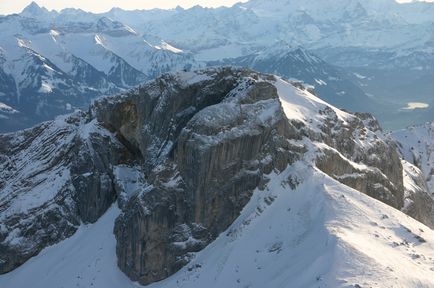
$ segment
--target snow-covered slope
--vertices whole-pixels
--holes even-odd
[[[21,171],[29,171],[27,179],[39,179],[40,171],[64,169],[58,176],[74,173],[72,186],[91,189],[85,193],[78,193],[79,216],[93,223],[105,210],[110,202],[105,197],[104,206],[98,206],[98,192],[110,198],[117,197],[120,209],[113,206],[93,224],[81,225],[72,237],[45,249],[15,270],[0,276],[0,286],[11,287],[80,287],[140,287],[121,272],[117,265],[131,277],[137,264],[146,269],[153,251],[161,252],[155,262],[171,258],[160,248],[170,242],[170,253],[181,253],[184,267],[174,274],[159,271],[157,266],[151,266],[166,279],[148,286],[157,288],[182,287],[289,287],[432,287],[434,283],[434,231],[398,210],[402,210],[432,226],[434,217],[431,213],[434,201],[426,192],[418,170],[399,158],[394,144],[381,130],[372,116],[344,112],[323,101],[298,84],[294,85],[277,77],[244,70],[222,68],[166,75],[126,94],[97,100],[89,114],[77,113],[20,133],[4,135],[0,139],[5,144],[20,141],[23,151],[33,150],[32,161],[19,160],[20,150],[9,152],[0,150],[0,156],[8,158],[9,181]],[[232,199],[226,207],[224,195],[213,196],[213,182],[224,181],[225,185],[218,185],[219,191],[232,181],[253,177],[259,171],[267,171],[252,191],[238,213],[230,208],[240,204]],[[45,203],[35,203],[47,195],[62,195],[48,178],[32,188],[31,181],[15,182],[15,187],[23,187],[5,207],[21,208],[19,196],[33,196],[31,214],[45,215]],[[7,226],[0,226],[0,252],[11,241],[26,238],[33,230],[32,223],[20,223],[19,230],[9,231],[15,222],[13,209],[6,209]],[[268,143],[255,156],[261,160],[245,160],[227,156],[245,143],[252,149],[264,142]],[[184,196],[186,185],[209,179],[210,183],[191,198],[171,198]],[[27,142],[37,132],[37,141],[50,141],[53,132],[57,139],[66,139],[62,145],[48,142],[40,153]],[[189,213],[182,207],[194,202],[195,224],[175,222]],[[212,238],[211,229],[235,214],[234,220]],[[195,168],[197,158],[200,165],[206,165],[210,174],[198,180],[193,176],[204,171]],[[62,146],[82,143],[80,158]],[[412,211],[406,210],[408,202],[418,196],[425,197],[423,203],[415,201]],[[66,162],[57,162],[53,150],[68,154]],[[47,207],[68,207],[58,198]],[[244,184],[230,188],[243,193],[252,178]],[[152,247],[148,254],[142,251],[157,240],[161,245]],[[205,222],[214,215],[218,215],[220,221]],[[150,165],[156,165],[152,172],[145,172]],[[74,195],[74,190],[66,189],[66,195]],[[120,151],[109,152],[113,144]],[[149,125],[148,121],[158,121],[159,125]],[[202,247],[209,237],[214,241]],[[202,208],[209,212],[201,218]],[[144,139],[138,131],[147,131]],[[136,161],[145,155],[146,162]],[[114,139],[116,132],[122,142]],[[171,214],[175,206],[179,213]],[[45,185],[42,192],[37,185]],[[98,214],[92,207],[99,207]]]
[[[430,191],[434,194],[434,123],[428,123],[418,126],[413,126],[406,129],[400,130],[393,132],[393,137],[400,143],[400,150],[404,159],[405,159],[419,168],[425,176]]]
[[[5,104],[0,102],[0,117],[8,118],[10,115],[18,113],[18,111],[11,107]]]
[[[349,287],[432,287],[434,283],[434,231],[400,212],[336,181],[306,163],[302,161],[278,175],[270,174],[270,181],[264,191],[257,190],[237,220],[209,246],[197,254],[191,263],[167,280],[148,286],[157,288],[186,287],[268,287],[272,288]],[[0,277],[0,285],[7,287],[58,287],[70,288],[77,287],[113,288],[122,287],[143,287],[132,282],[117,269],[115,249],[116,243],[113,233],[113,223],[120,210],[112,207],[97,223],[81,227],[71,238],[48,248],[16,270]],[[289,178],[298,181],[298,187],[293,190],[288,183]]]
[[[432,262],[434,243],[434,231],[397,211],[385,205],[343,185],[303,163],[298,164],[279,175],[272,175],[265,192],[257,192],[236,222],[211,245],[197,255],[193,262],[169,279],[149,287],[246,287],[359,287],[431,287],[434,283]],[[289,179],[297,179],[302,183],[294,190],[283,183]]]
[[[29,261],[28,264],[19,268],[13,272],[4,276],[0,280],[0,285],[6,287],[65,287],[104,287],[108,288],[113,287],[138,287],[131,283],[129,279],[117,268],[115,251],[116,247],[116,242],[113,232],[114,221],[119,214],[119,209],[112,206],[98,222],[92,225],[82,225],[74,236],[56,245],[51,246]]]

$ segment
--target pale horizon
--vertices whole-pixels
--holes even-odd
[[[78,0],[38,0],[34,1],[30,0],[0,0],[0,15],[7,15],[21,12],[22,10],[32,2],[36,2],[39,6],[47,8],[49,10],[54,10],[59,11],[66,8],[72,8],[81,9],[88,12],[99,13],[107,12],[113,8],[120,8],[126,10],[133,10],[142,9],[144,10],[157,8],[164,9],[172,9],[180,6],[187,9],[197,5],[214,8],[224,6],[229,7],[240,2],[247,2],[247,0],[161,0],[159,1],[139,0],[124,1],[120,0],[107,0],[101,3],[94,3],[98,1]],[[402,3],[410,2],[413,0],[396,0]],[[434,0],[423,0],[426,2],[433,2]]]
[[[120,8],[126,10],[134,10],[138,9],[143,10],[148,10],[157,8],[164,9],[172,9],[180,6],[187,9],[197,5],[213,8],[224,6],[229,7],[240,2],[246,2],[246,0],[175,0],[146,1],[135,0],[131,1],[107,0],[102,3],[94,3],[97,1],[75,0],[70,1],[64,0],[38,0],[34,1],[30,0],[4,0],[0,0],[0,15],[7,15],[21,12],[28,5],[33,2],[37,3],[40,7],[44,7],[49,10],[54,10],[59,11],[66,8],[72,8],[81,9],[88,12],[99,13],[107,12],[113,8]]]

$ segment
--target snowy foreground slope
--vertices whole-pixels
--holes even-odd
[[[302,162],[278,175],[270,175],[271,180],[265,191],[257,191],[234,224],[213,243],[197,255],[189,265],[168,279],[148,287],[335,287],[387,287],[434,287],[434,231],[398,211],[382,203],[337,182]],[[0,277],[1,287],[32,287],[36,288],[55,287],[99,287],[103,288],[138,287],[119,271],[116,265],[115,239],[112,233],[113,222],[120,210],[112,207],[96,224],[81,227],[73,237],[49,248],[15,271]],[[284,184],[289,175],[304,179],[303,183],[295,190]]]
[[[279,78],[244,70],[212,69],[165,76],[128,94],[99,100],[95,105],[93,113],[104,113],[98,118],[72,122],[75,116],[59,118],[48,131],[53,135],[53,127],[59,127],[62,137],[69,137],[64,126],[73,125],[77,141],[83,140],[87,147],[115,147],[126,154],[121,146],[128,141],[130,146],[138,142],[145,146],[147,138],[141,140],[134,131],[137,116],[133,111],[134,101],[151,99],[167,118],[172,111],[164,108],[170,100],[177,101],[189,95],[186,91],[201,91],[199,99],[207,98],[210,89],[226,91],[229,81],[237,80],[221,102],[199,110],[184,128],[174,153],[164,146],[168,141],[164,142],[159,154],[169,159],[173,153],[182,160],[182,140],[192,145],[194,139],[200,139],[200,151],[207,151],[208,147],[225,147],[226,142],[269,133],[268,127],[282,129],[279,111],[283,111],[290,129],[286,137],[287,147],[278,141],[276,135],[263,139],[267,145],[281,145],[278,150],[290,149],[295,156],[280,170],[272,149],[260,150],[262,159],[249,161],[249,166],[256,169],[255,162],[265,163],[257,169],[265,171],[263,185],[258,184],[233,222],[203,246],[206,237],[199,238],[193,232],[167,239],[158,231],[167,225],[165,216],[172,208],[160,210],[149,200],[168,201],[157,198],[161,194],[170,200],[170,189],[175,189],[176,195],[184,193],[180,183],[187,183],[181,162],[166,172],[163,163],[157,166],[158,173],[144,180],[137,176],[144,172],[137,162],[102,166],[113,170],[118,201],[93,224],[82,224],[70,238],[46,248],[18,268],[0,276],[0,287],[65,287],[96,287],[100,288],[141,287],[126,276],[134,277],[136,267],[127,263],[138,253],[143,269],[150,269],[147,262],[157,260],[134,250],[136,246],[126,246],[130,252],[123,254],[125,240],[155,244],[147,235],[168,241],[188,258],[180,270],[161,281],[148,285],[153,288],[180,287],[296,287],[434,287],[434,231],[398,210],[402,210],[432,227],[432,199],[421,174],[414,166],[398,157],[395,144],[382,133],[374,119],[366,115],[343,112],[319,99],[296,83],[292,84]],[[212,154],[215,165],[222,164],[230,180],[234,159],[222,160],[226,154]],[[61,202],[41,203],[42,208],[32,207],[30,213],[45,214],[52,207],[63,207]],[[208,205],[204,199],[195,199],[198,211],[205,208],[207,217],[222,207]],[[117,133],[123,136],[122,144],[112,139],[116,127],[104,128],[107,124],[123,122]],[[137,148],[151,157],[159,139],[155,137],[151,145]],[[174,227],[175,232],[180,229],[193,230],[199,225],[187,223]],[[17,228],[24,238],[32,229],[23,224]],[[117,118],[116,109],[129,112],[127,119]],[[64,168],[66,177],[70,165],[60,162],[56,167]],[[22,192],[30,195],[36,191],[26,186]],[[281,106],[277,107],[272,93],[277,93]],[[44,138],[44,126],[38,130],[39,137]],[[2,141],[9,141],[15,134],[8,134]],[[100,175],[111,177],[109,172],[99,171]],[[196,109],[189,106],[182,115]],[[97,141],[100,134],[106,141],[101,143]],[[183,133],[192,133],[195,138],[189,138]],[[243,177],[245,166],[237,175]],[[249,177],[257,170],[247,170]],[[66,195],[75,195],[73,190],[68,190]],[[215,218],[225,222],[232,218]],[[266,171],[267,163],[275,166]],[[207,193],[213,193],[212,187],[207,187]],[[234,142],[232,149],[242,144]],[[12,201],[9,206],[21,205]],[[13,240],[14,234],[10,233],[9,240]],[[126,257],[127,265],[120,261]],[[18,162],[20,167],[29,164]],[[196,165],[190,157],[190,165]],[[86,172],[83,179],[91,176]],[[10,158],[12,168],[14,159]]]

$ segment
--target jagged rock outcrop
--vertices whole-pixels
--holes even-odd
[[[296,136],[280,105],[276,89],[272,84],[261,79],[266,76],[250,72],[230,69],[222,69],[200,74],[192,74],[192,78],[186,80],[172,75],[168,75],[122,98],[108,98],[95,103],[96,118],[105,123],[142,154],[149,184],[149,188],[134,195],[129,199],[116,223],[115,232],[118,241],[117,250],[119,267],[132,279],[146,284],[166,278],[188,263],[191,252],[199,251],[226,229],[235,220],[255,189],[266,181],[265,175],[274,169],[281,170],[297,158],[297,151],[286,140]],[[195,84],[195,78],[206,79]],[[211,81],[206,78],[220,80]]]
[[[432,228],[434,227],[434,198],[428,187],[423,174],[421,170],[407,161],[402,160],[404,185],[404,207],[400,210]]]
[[[411,127],[393,132],[391,136],[397,141],[399,149],[403,159],[404,173],[404,179],[407,179],[406,192],[406,203],[404,211],[408,211],[408,215],[416,215],[415,219],[418,219],[429,226],[434,228],[434,168],[432,167],[434,159],[434,123],[426,123],[423,125]]]
[[[313,142],[317,152],[313,157],[317,168],[338,181],[404,212],[414,218],[429,226],[434,228],[434,198],[427,188],[427,184],[418,168],[410,167],[408,162],[402,161],[396,141],[384,133],[374,117],[366,113],[349,114],[327,105],[318,109],[318,116],[311,120],[308,125],[292,119],[290,120],[295,127],[299,127],[299,134],[303,135]]]
[[[427,183],[429,191],[434,194],[434,142],[434,122],[428,122],[423,125],[415,126],[393,132],[392,135],[399,144],[399,149],[404,159],[420,169],[424,176],[423,176]]]
[[[118,140],[104,131],[95,121],[89,121],[86,114],[80,112],[13,134],[0,135],[0,174],[0,273],[5,273],[15,268],[46,247],[71,236],[82,222],[88,223],[95,222],[117,198],[109,166],[115,163],[120,163],[123,157],[128,157],[128,152]]]
[[[363,114],[357,113],[345,123],[341,121],[335,116],[325,122],[321,128],[323,133],[322,141],[333,149],[328,148],[323,151],[324,155],[318,157],[317,166],[326,173],[341,182],[353,188],[379,200],[397,209],[401,209],[404,204],[404,193],[401,161],[397,149],[396,145],[391,139],[387,139],[383,134],[376,120],[368,114]],[[330,110],[324,112],[330,114]]]

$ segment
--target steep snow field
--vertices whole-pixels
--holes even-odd
[[[93,225],[84,225],[70,238],[56,245],[54,245],[46,249],[27,263],[11,273],[4,275],[0,277],[0,287],[21,287],[25,288],[30,287],[50,287],[54,288],[81,287],[134,287],[129,280],[116,266],[116,256],[115,251],[116,241],[112,232],[115,218],[119,215],[119,208],[113,207]]]
[[[434,287],[434,231],[396,210],[361,193],[342,185],[303,162],[299,162],[279,175],[270,175],[270,181],[265,191],[257,191],[236,222],[213,243],[197,255],[189,265],[167,280],[148,286],[154,288],[175,287],[353,287],[357,284],[363,287]],[[100,288],[139,287],[120,272],[116,266],[115,239],[112,233],[114,220],[120,211],[113,206],[95,225],[82,226],[73,237],[47,249],[13,272],[0,276],[0,287],[31,287],[35,288],[58,287],[96,287]],[[288,178],[301,183],[294,191],[289,187]]]
[[[187,288],[220,287],[280,288],[339,287],[434,287],[434,231],[399,211],[338,182],[318,170],[312,163],[312,154],[316,146],[305,143],[310,150],[305,157],[279,174],[269,174],[270,180],[263,191],[257,190],[236,221],[209,246],[195,255],[191,263],[167,279],[148,286],[152,288],[183,287]],[[113,207],[93,225],[82,225],[74,236],[60,243],[45,249],[37,256],[12,272],[0,276],[0,287],[27,288],[71,288],[75,287],[116,288],[141,287],[131,281],[116,267],[116,242],[113,232],[114,221],[119,213],[118,207]],[[339,119],[345,121],[354,116],[334,108],[306,91],[299,90],[283,80],[277,79],[275,83],[284,110],[289,119],[298,120],[314,128],[323,120],[317,112],[327,107],[336,112]],[[188,74],[186,82],[203,81],[201,77]]]

